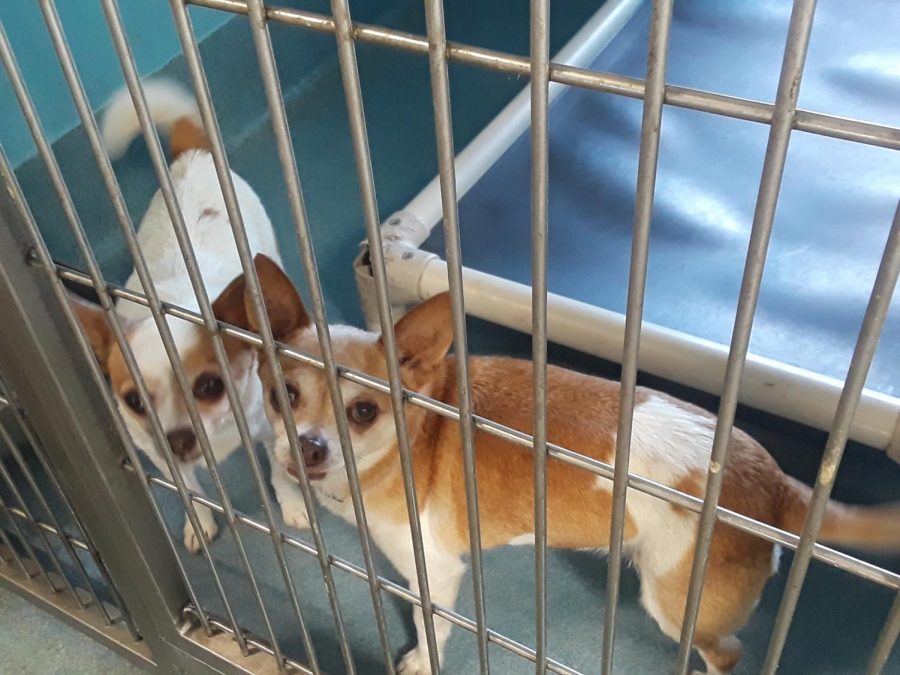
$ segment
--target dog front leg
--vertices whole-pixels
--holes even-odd
[[[287,471],[281,463],[277,461],[272,451],[268,451],[270,470],[270,480],[280,507],[283,520],[287,526],[301,530],[309,528],[309,519],[305,503],[297,481]]]
[[[453,609],[458,592],[460,583],[465,571],[465,565],[456,555],[426,555],[426,564],[432,602],[447,609]],[[421,608],[414,608],[414,614],[417,642],[416,646],[404,655],[398,665],[397,672],[403,675],[432,675],[425,629],[424,613]],[[435,639],[439,664],[443,661],[444,650],[452,625],[449,621],[435,615],[434,620]],[[418,594],[419,588],[414,569],[410,577],[410,590]]]
[[[194,506],[201,529],[207,543],[211,543],[217,533],[218,529],[212,510],[194,501]],[[204,492],[197,476],[197,464],[196,462],[180,470],[185,488],[188,492],[203,496]],[[201,551],[201,542],[186,513],[186,520],[183,531],[183,541],[186,549],[193,554]]]

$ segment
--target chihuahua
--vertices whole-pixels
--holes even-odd
[[[452,609],[465,568],[463,560],[469,544],[459,422],[408,404],[406,410],[424,549],[433,601]],[[416,593],[418,589],[391,401],[388,395],[346,380],[341,383],[371,536]],[[715,528],[694,643],[712,675],[730,674],[740,659],[741,645],[735,634],[747,621],[769,577],[776,571],[779,549],[774,544],[719,522]],[[697,534],[698,514],[641,492],[629,492],[624,532],[626,548],[641,577],[641,602],[667,636],[679,639]],[[702,499],[717,419],[706,411],[654,390],[637,388],[630,465],[635,473]],[[287,438],[276,423],[275,460],[292,475],[304,469],[321,504],[352,523],[354,518],[335,419],[323,371],[286,359],[283,367],[305,467],[292,466]],[[484,548],[534,543],[533,453],[502,438],[478,431],[475,438],[481,535]],[[619,401],[619,383],[551,366],[547,373],[548,441],[610,464],[614,459]],[[802,529],[810,501],[811,489],[783,473],[764,448],[744,432],[734,428],[720,505],[795,534]],[[605,549],[609,546],[612,482],[551,457],[547,462],[547,539],[550,546],[573,549]],[[404,388],[458,407],[455,360],[447,355],[452,341],[451,306],[446,292],[421,304],[397,321],[395,331]],[[475,414],[525,433],[532,434],[532,363],[514,358],[473,356],[468,360]],[[900,549],[900,508],[893,506],[862,508],[830,502],[820,535],[821,540],[874,549]],[[315,329],[294,287],[276,264],[258,255],[255,261],[277,339],[311,355],[320,353]],[[388,377],[382,337],[349,327],[334,327],[332,333],[336,362],[382,379]],[[415,616],[418,645],[402,658],[398,670],[406,675],[431,673],[421,612]],[[278,418],[275,377],[264,362],[258,368],[270,418]],[[229,315],[248,329],[256,330],[254,315],[235,293]],[[450,632],[449,622],[436,617],[435,627],[439,658]]]
[[[224,298],[218,296],[242,270],[212,158],[194,99],[177,84],[162,79],[144,83],[144,93],[154,124],[169,136],[172,159],[170,170],[173,186],[194,249],[205,288],[214,302],[212,307],[218,318]],[[202,494],[196,471],[202,462],[199,444],[157,328],[148,308],[132,302],[118,303],[116,311],[123,324],[126,338],[144,378],[170,448],[188,490]],[[241,442],[210,337],[205,327],[166,317],[216,460],[223,461]],[[171,477],[164,459],[153,442],[147,412],[101,307],[72,296],[72,303],[101,366],[108,375],[116,401],[135,445],[146,453],[163,474]],[[161,192],[157,189],[136,235],[161,301],[197,311],[198,305]],[[253,438],[271,438],[271,430],[264,412],[261,387],[256,373],[257,351],[240,341],[226,336],[224,342],[230,367]],[[251,248],[281,263],[272,225],[257,195],[240,176],[231,173]],[[103,119],[102,133],[111,157],[120,157],[141,130],[128,90],[122,90],[113,98]],[[295,483],[285,472],[282,464],[272,463],[272,483],[280,503],[294,504]],[[197,513],[205,537],[211,541],[218,529],[210,509],[197,505]],[[201,545],[189,521],[184,525],[184,545],[194,553]],[[136,272],[126,282],[126,289],[143,292]],[[297,516],[283,510],[286,523],[293,524]]]

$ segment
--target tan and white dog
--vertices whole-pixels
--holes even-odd
[[[469,541],[459,423],[411,405],[406,407],[425,554],[433,601],[451,608],[456,598]],[[348,381],[341,382],[369,525],[376,543],[416,591],[417,585],[390,396]],[[719,523],[714,534],[695,643],[711,674],[730,674],[740,658],[741,645],[734,633],[744,625],[777,566],[778,552],[774,544]],[[666,635],[679,638],[698,524],[697,514],[634,490],[629,494],[624,535],[628,552],[641,575],[641,601]],[[635,473],[702,498],[715,425],[714,415],[658,391],[637,389],[630,466]],[[478,431],[475,441],[482,542],[485,548],[533,542],[533,461],[531,452],[495,436]],[[353,523],[353,511],[334,417],[323,372],[287,359],[283,363],[306,470],[319,500],[327,508]],[[604,462],[613,462],[619,402],[619,383],[551,366],[548,370],[548,440]],[[745,433],[735,428],[721,501],[722,506],[795,533],[803,526],[811,489],[784,474],[764,448]],[[548,543],[556,548],[607,549],[610,531],[611,482],[550,457],[547,466]],[[458,406],[455,361],[446,355],[453,341],[449,297],[444,293],[422,304],[400,319],[395,327],[405,388]],[[474,409],[477,414],[526,433],[532,433],[532,363],[511,358],[472,356],[469,361]],[[859,508],[830,503],[820,536],[822,540],[863,547],[900,549],[900,511],[897,507]],[[320,353],[317,337],[298,294],[278,266],[258,255],[256,263],[277,339],[313,355]],[[336,362],[380,378],[387,378],[384,348],[380,336],[345,326],[332,328]],[[418,645],[403,657],[399,670],[405,674],[431,673],[420,613],[415,614]],[[276,424],[275,460],[294,474],[282,425]],[[279,416],[271,406],[277,384],[265,362],[259,370],[273,422]],[[229,316],[251,330],[255,324],[235,294]],[[450,630],[450,623],[436,618],[437,645],[442,652]]]
[[[169,136],[173,161],[170,168],[173,186],[198,262],[204,285],[218,317],[221,305],[220,293],[242,270],[213,161],[194,99],[177,84],[162,79],[144,83],[145,96],[155,125]],[[146,307],[130,302],[118,302],[116,311],[124,323],[126,336],[151,395],[151,399],[188,490],[203,494],[196,471],[203,462],[198,440],[154,320]],[[168,316],[168,323],[217,461],[223,460],[241,443],[210,336],[204,327]],[[101,308],[73,297],[74,306],[99,361],[109,377],[118,405],[133,441],[165,475],[169,475],[166,461],[157,451],[143,403]],[[195,310],[199,309],[162,194],[157,190],[140,225],[137,238],[161,301]],[[255,350],[240,341],[224,337],[230,367],[254,438],[272,436],[264,410]],[[272,224],[255,192],[239,175],[231,173],[251,248],[281,262]],[[112,158],[122,155],[141,130],[128,90],[122,90],[114,97],[105,114],[101,131]],[[272,482],[280,502],[294,504],[295,484],[281,465],[273,462]],[[214,537],[218,527],[210,510],[197,504],[197,513],[207,539]],[[198,552],[200,544],[189,522],[184,523],[184,546]],[[136,271],[127,279],[127,289],[143,292]],[[294,516],[284,511],[289,524]]]

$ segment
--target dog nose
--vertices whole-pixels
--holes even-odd
[[[175,430],[167,433],[167,439],[171,448],[173,453],[178,457],[183,458],[193,451],[196,445],[196,436],[193,430],[189,428]]]
[[[321,464],[326,460],[328,452],[328,447],[326,442],[321,437],[305,434],[299,436],[299,440],[304,464],[308,467],[315,467]]]

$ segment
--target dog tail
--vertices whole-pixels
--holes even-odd
[[[163,79],[147,80],[143,83],[144,95],[152,121],[159,130],[169,136],[171,153],[173,158],[190,149],[209,150],[209,142],[202,125],[196,102],[189,92],[176,82]],[[123,87],[113,98],[107,108],[102,121],[101,132],[110,157],[115,159],[123,155],[131,143],[142,131],[129,91]]]
[[[900,552],[900,504],[896,503],[876,506],[851,506],[831,500],[828,504],[818,537],[823,542],[840,544],[873,552]],[[779,526],[783,529],[799,535],[804,527],[812,492],[808,486],[790,477],[784,476]]]

